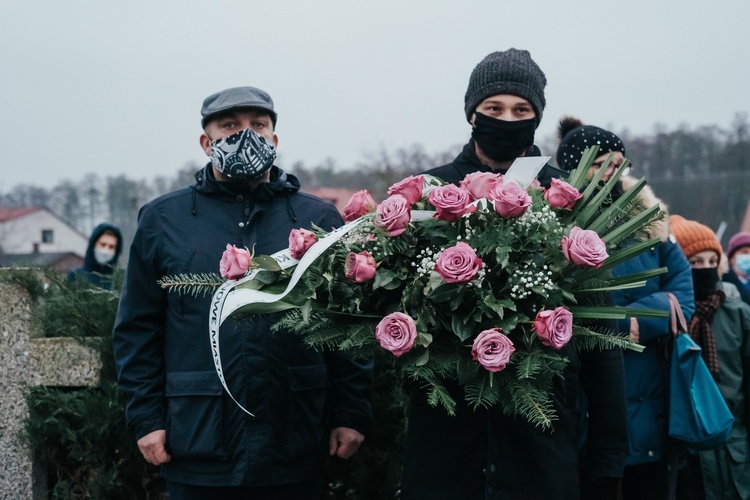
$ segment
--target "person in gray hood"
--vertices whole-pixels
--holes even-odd
[[[254,249],[256,254],[271,254],[287,247],[291,229],[318,227],[330,229],[343,223],[334,206],[299,190],[299,180],[273,165],[278,139],[274,131],[277,117],[270,95],[251,86],[224,90],[206,98],[203,104],[201,146],[211,162],[195,174],[195,185],[160,197],[141,208],[114,330],[114,348],[119,384],[127,399],[126,417],[146,461],[160,466],[172,500],[202,498],[316,498],[320,497],[327,454],[347,458],[357,451],[371,423],[370,392],[373,366],[338,352],[320,352],[307,348],[301,338],[289,332],[271,332],[272,317],[224,322],[221,350],[225,381],[239,402],[255,416],[244,413],[223,389],[214,367],[209,340],[209,296],[170,294],[156,283],[164,275],[216,272],[226,244]]]

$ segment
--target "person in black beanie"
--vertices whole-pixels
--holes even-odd
[[[535,132],[540,123],[546,103],[544,92],[547,81],[544,73],[532,59],[528,51],[511,48],[503,52],[494,52],[485,57],[472,72],[464,100],[464,109],[467,120],[472,126],[471,140],[453,162],[424,172],[450,182],[459,183],[468,173],[493,171],[499,173],[505,173],[515,159],[524,156],[542,156],[539,148],[534,145]],[[538,176],[542,186],[548,186],[552,178],[566,176],[564,172],[548,164],[542,170]]]
[[[668,496],[670,450],[667,431],[668,419],[667,385],[668,363],[663,347],[670,334],[668,318],[626,318],[619,321],[619,330],[624,333],[629,332],[632,339],[645,347],[643,352],[628,351],[624,353],[626,397],[627,395],[629,450],[621,486],[623,500],[663,500]],[[646,280],[645,286],[613,292],[615,305],[669,311],[670,307],[666,292],[674,293],[686,318],[690,320],[694,311],[692,272],[683,252],[670,234],[669,221],[665,218],[647,228],[647,238],[658,238],[663,242],[612,269],[613,276],[621,276],[658,268],[667,268],[667,272]],[[559,166],[568,172],[577,166],[587,148],[596,145],[600,148],[588,174],[593,174],[610,159],[602,179],[609,180],[616,170],[625,160],[625,146],[618,136],[611,132],[595,126],[585,125],[577,118],[565,117],[560,121],[558,133],[561,140],[556,157]],[[662,212],[667,213],[667,206],[657,198],[649,186],[645,186],[637,195],[639,201],[646,208],[659,205]],[[612,193],[615,199],[634,186],[638,179],[623,174]]]
[[[617,479],[621,476],[627,451],[622,356],[620,350],[579,352],[567,347],[564,352],[570,361],[563,375],[555,381],[551,397],[557,414],[553,429],[544,431],[521,418],[506,416],[499,407],[474,409],[464,399],[463,390],[454,380],[443,381],[457,404],[456,416],[449,416],[442,407],[430,407],[423,388],[412,383],[401,500],[543,499],[547,500],[614,499]],[[472,138],[453,162],[424,172],[455,184],[474,172],[505,172],[518,156],[540,156],[540,151],[532,142],[546,104],[544,93],[547,78],[526,50],[510,49],[489,54],[472,71],[464,102],[466,118],[472,127]],[[544,187],[553,179],[566,173],[547,164],[536,177]]]

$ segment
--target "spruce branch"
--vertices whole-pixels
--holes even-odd
[[[511,378],[508,382],[508,388],[511,394],[512,400],[512,405],[504,404],[503,408],[506,413],[520,415],[533,424],[544,429],[550,428],[556,415],[553,405],[546,390],[537,387],[528,380],[515,380]]]
[[[435,407],[439,404],[443,406],[449,415],[454,416],[456,415],[455,409],[456,405],[455,401],[451,396],[445,386],[438,382],[437,379],[431,378],[428,382],[427,386],[423,388],[428,389],[427,401],[431,406]]]
[[[191,274],[180,274],[172,276],[164,276],[156,282],[162,287],[170,292],[174,291],[182,295],[188,294],[194,297],[203,296],[210,294],[217,288],[222,285],[225,281],[218,273],[205,273]]]
[[[585,350],[603,350],[613,348],[619,348],[631,350],[637,352],[643,352],[644,346],[636,343],[628,336],[617,335],[610,333],[602,333],[582,326],[574,325],[573,329],[574,335],[575,346],[580,349]]]

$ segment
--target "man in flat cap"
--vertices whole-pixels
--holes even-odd
[[[225,382],[240,403],[254,413],[248,416],[224,390],[215,370],[208,336],[210,297],[170,294],[156,283],[164,275],[216,272],[226,244],[255,249],[256,254],[271,254],[286,248],[291,229],[317,227],[330,228],[343,223],[334,206],[299,191],[299,180],[274,165],[278,140],[275,131],[277,116],[271,96],[255,87],[225,89],[204,99],[200,145],[211,161],[195,175],[195,185],[159,197],[141,208],[114,330],[114,349],[120,387],[127,398],[126,418],[145,460],[160,467],[172,500],[213,498],[294,499],[319,499],[327,454],[347,458],[357,451],[371,422],[369,395],[372,378],[371,366],[338,352],[326,353],[308,349],[299,337],[289,332],[271,332],[269,318],[224,323],[221,351]]]

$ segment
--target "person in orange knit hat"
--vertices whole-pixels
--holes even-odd
[[[678,486],[677,498],[687,498],[688,491],[700,488],[702,483],[706,498],[750,499],[750,477],[747,473],[748,461],[750,454],[750,435],[748,431],[748,409],[750,405],[750,378],[747,372],[750,365],[750,307],[739,299],[739,293],[733,285],[720,282],[718,266],[722,258],[722,248],[714,232],[704,225],[673,214],[669,219],[670,229],[688,259],[693,275],[696,311],[688,327],[690,336],[701,346],[703,356],[735,418],[735,422],[728,443],[720,448],[689,455],[687,468],[682,471]]]

